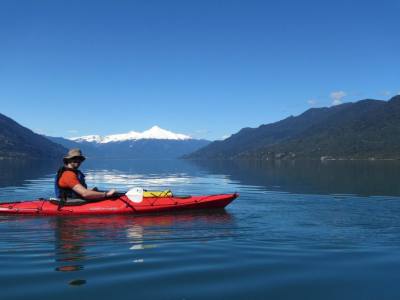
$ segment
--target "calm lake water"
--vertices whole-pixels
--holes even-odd
[[[278,163],[232,162],[142,161],[128,160],[101,161],[87,160],[82,167],[89,185],[101,188],[114,187],[122,191],[136,185],[149,189],[171,188],[176,194],[206,194],[240,192],[240,197],[224,210],[141,216],[40,217],[0,216],[0,265],[1,299],[155,299],[400,299],[400,163],[391,161],[339,162],[284,162]],[[41,162],[0,162],[0,202],[53,196],[53,179],[57,164]]]

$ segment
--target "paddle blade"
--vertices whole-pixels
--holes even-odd
[[[132,188],[125,194],[129,200],[135,203],[139,203],[143,201],[144,190],[141,188]]]

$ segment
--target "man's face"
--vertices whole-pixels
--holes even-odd
[[[70,166],[75,169],[79,168],[80,164],[84,161],[80,158],[72,158],[69,163]]]

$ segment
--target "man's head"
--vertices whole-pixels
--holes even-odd
[[[86,159],[82,154],[81,150],[76,148],[74,149],[70,149],[67,154],[68,155],[64,156],[63,161],[65,165],[68,165],[73,168],[78,168],[81,163]]]

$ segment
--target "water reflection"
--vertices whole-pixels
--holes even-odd
[[[129,184],[139,186],[171,186],[175,184],[185,184],[190,183],[190,176],[184,173],[176,174],[170,174],[162,176],[159,174],[155,174],[151,177],[141,174],[135,173],[131,174],[127,174],[113,170],[114,171],[104,170],[99,171],[93,170],[87,171],[86,180],[89,182],[96,182],[104,184],[105,183],[116,185],[125,185]]]
[[[66,218],[57,218],[51,219],[50,224],[54,226],[55,242],[55,259],[57,263],[56,271],[65,272],[72,272],[82,270],[84,267],[80,262],[85,260],[86,257],[85,252],[85,242],[88,237],[87,231],[76,225],[76,222],[72,222]]]
[[[210,186],[210,182],[217,181],[224,185],[237,182],[243,186],[249,185],[260,187],[267,190],[306,194],[344,194],[400,196],[400,161],[294,161],[211,161],[155,160],[99,160],[91,159],[86,161],[82,168],[87,175],[87,181],[92,185],[107,188],[111,186],[120,189],[125,189],[131,186],[142,186],[146,188],[177,188],[190,185],[194,188],[204,188],[204,184]],[[48,197],[53,196],[53,179],[55,171],[59,166],[59,162],[49,161],[0,161],[0,199],[5,201],[42,197]],[[29,192],[28,198],[24,194]]]
[[[98,170],[117,171],[118,173],[131,174],[139,174],[151,177],[155,174],[159,175],[164,174],[191,174],[191,176],[199,176],[202,170],[197,166],[185,160],[174,159],[164,160],[142,160],[126,159],[120,160],[116,159],[110,160],[112,159],[88,159],[82,166],[83,169],[90,170]]]
[[[189,185],[194,177],[199,176],[202,171],[196,166],[188,162],[176,160],[92,160],[85,162],[81,169],[86,175],[86,180],[91,187],[96,186],[100,188],[107,189],[113,187],[121,191],[126,190],[133,186],[141,186],[148,189],[168,189],[178,186],[182,186]],[[54,197],[54,178],[56,170],[60,167],[60,163],[56,161],[0,161],[0,201],[11,201],[15,200]]]
[[[145,215],[141,216],[125,215],[78,217],[48,217],[49,229],[54,231],[55,266],[54,270],[58,272],[77,272],[85,270],[85,264],[94,259],[109,257],[118,254],[111,251],[122,252],[123,248],[114,248],[110,251],[106,246],[111,243],[132,251],[145,251],[157,248],[160,243],[180,239],[186,234],[186,239],[193,240],[201,239],[208,240],[232,235],[233,217],[224,210],[218,210],[193,213],[173,213],[161,215]],[[135,263],[143,263],[145,259],[136,255],[130,260]],[[76,281],[83,285],[87,278],[73,279],[70,283]],[[197,234],[201,228],[212,228],[202,235]],[[103,246],[107,251],[102,251]]]
[[[13,186],[18,186],[23,185],[26,181],[35,179],[43,177],[49,174],[54,174],[59,166],[59,163],[55,161],[41,160],[0,160],[0,187]]]
[[[250,185],[262,187],[274,191],[281,191],[304,194],[351,194],[367,196],[372,195],[400,196],[400,186],[398,183],[400,179],[400,161],[324,161],[253,161],[239,160],[237,161],[192,161],[192,163],[212,174],[221,174],[228,175],[230,180],[234,181],[238,181],[243,185]]]

